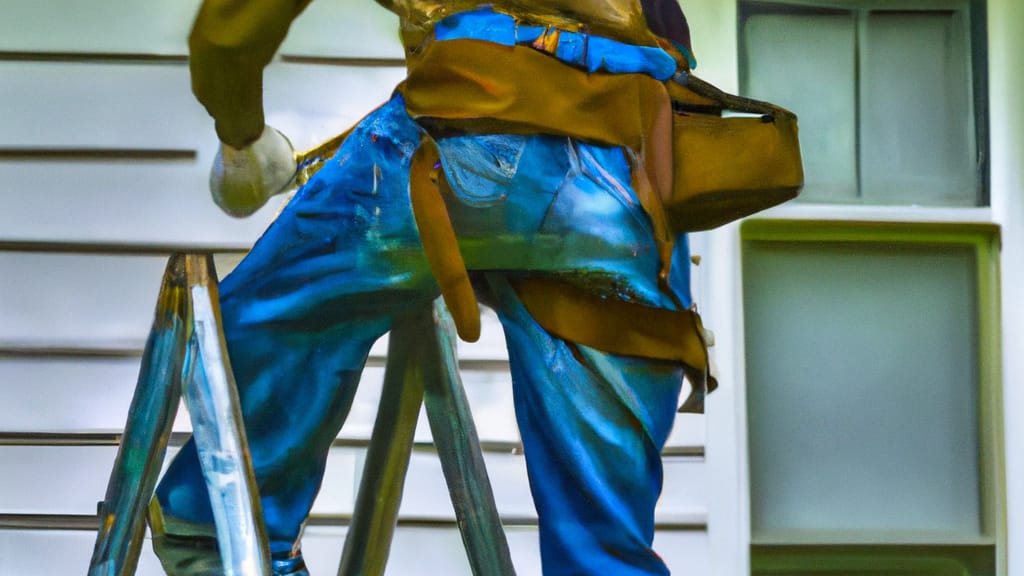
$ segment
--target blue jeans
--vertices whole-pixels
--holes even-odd
[[[658,257],[648,220],[630,188],[630,166],[623,151],[550,136],[466,136],[438,140],[444,169],[453,191],[446,199],[471,276],[485,270],[490,281],[481,299],[495,308],[504,327],[512,369],[516,413],[522,437],[531,488],[538,512],[545,575],[651,575],[669,572],[653,550],[654,508],[662,486],[661,450],[672,426],[682,379],[679,363],[611,355],[551,336],[523,307],[507,280],[529,273],[555,275],[607,296],[667,308],[675,305],[657,286]],[[407,169],[421,133],[398,95],[356,127],[337,154],[301,189],[241,264],[220,284],[223,322],[274,556],[283,559],[293,550],[322,479],[328,451],[348,413],[370,347],[404,311],[429,305],[440,293],[424,258],[409,202]],[[188,523],[213,524],[194,444],[189,441],[172,464],[156,492],[165,515]],[[679,240],[671,282],[677,299],[689,306],[687,249],[684,237]]]

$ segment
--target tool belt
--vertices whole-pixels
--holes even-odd
[[[428,43],[423,51],[410,58],[408,79],[397,89],[403,94],[408,113],[427,131],[412,161],[410,180],[411,201],[427,257],[462,339],[475,342],[480,329],[476,300],[440,190],[445,186],[437,149],[430,134],[550,134],[626,149],[632,164],[632,186],[643,209],[650,217],[660,258],[659,284],[670,294],[667,284],[674,239],[680,233],[711,229],[796,197],[803,181],[795,115],[777,106],[726,94],[684,71],[665,83],[643,74],[588,73],[570,66],[534,47],[501,45],[480,40],[462,39]],[[543,327],[556,336],[612,353],[683,362],[694,385],[711,390],[717,385],[708,375],[708,355],[700,319],[694,310],[666,310],[602,298],[553,279],[532,278],[512,284],[524,305]],[[725,111],[747,113],[747,117],[723,116]]]
[[[663,210],[667,235],[711,229],[794,198],[804,183],[796,119],[793,113],[768,103],[729,95],[684,71],[664,83],[642,74],[589,73],[567,65],[532,47],[506,46],[478,40],[453,40],[429,44],[419,59],[410,62],[410,73],[402,89],[409,114],[424,126],[445,132],[539,134],[568,136],[592,143],[624,147],[635,153],[657,198],[644,198],[644,183],[636,192],[658,229]],[[726,111],[745,115],[723,115]]]

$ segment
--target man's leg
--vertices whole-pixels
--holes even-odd
[[[651,547],[654,535],[654,509],[662,487],[661,452],[674,420],[682,378],[681,366],[667,362],[614,356],[554,338],[532,319],[509,285],[499,280],[492,282],[495,302],[505,330],[512,367],[516,411],[525,451],[530,483],[539,517],[542,560],[545,576],[647,576],[668,574],[668,569]]]
[[[303,574],[297,541],[304,521],[319,489],[330,446],[348,413],[370,343],[380,334],[369,325],[340,325],[327,332],[271,334],[264,330],[228,329],[228,344],[239,390],[242,409],[276,574]],[[213,536],[213,517],[194,442],[190,439],[172,463],[156,494],[164,516],[160,530],[154,525],[154,541],[160,551],[175,543],[174,536],[197,536],[210,554],[202,563],[208,567],[197,571],[183,569],[197,560],[188,556],[175,560],[161,553],[169,574],[219,574],[220,564]],[[196,541],[184,543],[190,548]]]
[[[352,133],[337,155],[300,191],[236,270],[221,283],[221,303],[225,334],[238,391],[277,575],[306,573],[297,549],[300,532],[320,485],[329,448],[346,417],[370,345],[389,328],[393,318],[414,306],[428,306],[439,292],[422,254],[408,199],[408,165],[420,132],[405,114],[404,106],[393,101],[372,114]],[[209,500],[193,442],[181,450],[156,491],[159,508],[154,513],[154,544],[169,574],[194,576],[219,573]]]

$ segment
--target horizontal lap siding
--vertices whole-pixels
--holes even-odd
[[[59,531],[25,531],[6,539],[0,538],[0,574],[44,575],[81,573],[71,568],[87,564],[95,537],[93,532]],[[400,526],[396,533],[386,574],[390,576],[469,576],[470,572],[458,532],[453,528],[435,528]],[[660,532],[656,537],[656,546],[674,574],[690,576],[711,576],[706,533],[695,531]],[[328,575],[336,573],[346,531],[344,527],[313,526],[306,529],[303,549],[310,571],[316,575]],[[511,552],[518,573],[524,576],[541,574],[536,528],[510,528],[507,532]],[[138,576],[161,576],[162,572],[147,540],[140,562]]]
[[[151,318],[157,284],[145,284],[143,292],[134,299],[121,282],[116,291],[97,288],[98,297],[81,285],[73,292],[90,296],[90,305],[80,302],[68,307],[67,314],[49,313],[46,300],[9,299],[0,294],[0,317],[8,319],[13,327],[3,334],[3,341],[16,344],[22,350],[0,355],[0,409],[0,432],[15,430],[72,434],[116,431],[123,427],[137,376],[140,357],[129,349],[124,356],[105,357],[101,354],[110,343],[127,342],[129,346],[140,345]],[[512,399],[511,384],[500,326],[492,313],[485,311],[483,326],[491,345],[459,345],[473,352],[460,355],[465,363],[461,375],[481,439],[486,442],[518,442]],[[371,351],[371,365],[364,373],[350,415],[339,436],[346,438],[366,438],[371,434],[382,383],[386,336]],[[698,451],[704,446],[703,416],[680,414],[667,446],[671,449]],[[68,346],[94,352],[95,356],[46,353],[49,348]],[[426,419],[421,417],[416,439],[430,440]],[[180,413],[175,431],[189,431],[187,419]],[[99,308],[107,311],[91,319],[83,314],[83,310]],[[85,326],[69,321],[66,329],[59,330],[61,320],[81,318]],[[23,294],[37,294],[43,291],[27,282]],[[145,319],[140,322],[123,310],[122,305]],[[112,327],[103,328],[105,320],[111,320]],[[96,330],[106,332],[95,338]]]
[[[186,63],[0,62],[0,101],[5,105],[4,124],[0,136],[0,241],[45,241],[164,245],[197,245],[235,248],[249,246],[266,226],[281,203],[276,200],[254,217],[239,221],[223,214],[208,200],[207,179],[216,148],[211,121],[190,93]],[[299,150],[308,149],[346,129],[387,98],[404,75],[401,67],[327,66],[276,63],[267,70],[267,120],[287,134]]]
[[[0,60],[0,95],[5,105],[5,127],[0,133],[0,149],[36,148],[165,149],[192,150],[199,146],[203,154],[214,152],[216,142],[211,131],[213,123],[191,95],[186,61],[148,63],[144,61],[53,61]],[[401,65],[370,66],[275,62],[267,68],[265,76],[265,99],[268,121],[287,131],[298,149],[305,149],[342,131],[387,98],[404,74]]]
[[[186,39],[191,22],[200,4],[199,0],[165,0],[157,2],[130,3],[119,0],[93,0],[83,3],[67,0],[41,2],[37,0],[5,0],[4,5],[5,18],[0,21],[0,51],[14,52],[134,54],[185,55]],[[370,1],[339,0],[334,2],[315,2],[294,23],[282,50],[286,54],[358,58],[401,58],[403,53],[397,34],[397,18]]]
[[[209,200],[206,178],[217,147],[209,117],[190,95],[185,38],[199,0],[138,3],[7,0],[0,27],[0,417],[0,574],[56,575],[83,572],[96,536],[73,518],[95,514],[97,501],[103,498],[120,431],[124,425],[167,256],[173,250],[199,246],[223,251],[217,258],[218,272],[226,274],[272,219],[284,198],[276,199],[249,220],[223,216]],[[319,0],[297,20],[276,61],[266,71],[267,121],[287,134],[298,149],[307,149],[342,131],[388,98],[404,74],[395,17],[369,1]],[[495,314],[484,311],[484,337],[476,344],[459,343],[462,373],[501,514],[514,524],[507,533],[520,575],[540,574],[535,518],[516,426],[503,336]],[[470,574],[425,416],[421,413],[389,574]],[[325,482],[303,545],[315,575],[335,572],[380,396],[387,337],[375,344],[350,415],[329,458]],[[657,547],[675,573],[708,575],[703,416],[679,415],[665,463],[665,491],[658,507]],[[183,409],[174,424],[173,453],[191,426]],[[147,545],[139,574],[156,576],[160,570]],[[47,530],[15,528],[18,517],[56,525]]]
[[[4,515],[95,515],[97,502],[103,499],[107,482],[117,446],[0,446],[0,468],[6,472],[0,478],[0,522]],[[663,525],[701,525],[707,521],[703,485],[705,480],[703,459],[695,457],[666,457],[665,462],[665,493],[658,504],[656,520]],[[416,450],[411,457],[400,513],[402,518],[431,519],[454,521],[454,514],[436,453],[428,450]],[[535,522],[536,514],[529,495],[524,458],[521,453],[503,453],[487,452],[485,458],[500,515],[511,521]],[[313,515],[346,516],[352,513],[355,491],[365,458],[365,448],[334,447],[330,452],[327,471],[321,491],[313,510]]]

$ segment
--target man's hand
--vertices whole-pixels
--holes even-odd
[[[261,136],[247,147],[240,149],[222,143],[215,159],[210,176],[210,190],[215,203],[226,213],[235,217],[246,217],[258,210],[274,195],[284,191],[293,182],[296,171],[296,161],[293,147],[285,136],[272,127],[266,126]]]

